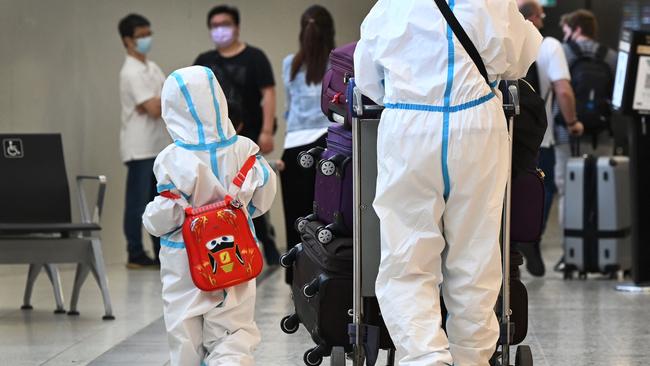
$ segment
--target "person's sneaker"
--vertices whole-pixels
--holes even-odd
[[[530,274],[537,277],[542,277],[545,273],[545,265],[542,258],[540,246],[539,242],[535,243],[518,243],[517,249],[522,253],[525,259],[526,263],[526,267]]]
[[[143,254],[137,257],[129,258],[129,260],[126,266],[129,269],[155,268],[156,266],[155,261],[149,257],[145,254]]]

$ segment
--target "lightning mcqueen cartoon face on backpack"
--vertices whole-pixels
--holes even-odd
[[[228,273],[232,272],[234,264],[233,255],[241,265],[244,265],[244,261],[241,254],[239,247],[235,242],[234,236],[230,235],[226,235],[208,241],[205,245],[209,252],[208,255],[210,262],[212,273],[216,274],[219,268],[223,269],[224,272]]]

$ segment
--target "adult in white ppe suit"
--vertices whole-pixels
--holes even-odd
[[[153,167],[158,183],[158,191],[168,193],[157,197],[147,207],[143,217],[144,226],[152,235],[161,236],[161,273],[164,316],[171,351],[171,365],[178,366],[209,365],[245,366],[254,364],[252,350],[260,342],[260,334],[254,320],[255,280],[221,291],[205,292],[195,287],[190,276],[187,256],[181,230],[184,218],[184,208],[188,206],[198,207],[223,199],[227,193],[233,194],[232,180],[249,156],[258,154],[258,146],[246,137],[237,136],[228,116],[226,99],[212,71],[199,65],[178,70],[170,75],[165,82],[162,91],[162,117],[174,142],[159,154]],[[276,191],[276,176],[266,161],[260,155],[237,195],[247,206],[249,214],[255,218],[270,208]]]
[[[361,25],[361,39],[355,51],[355,81],[363,93],[386,108],[381,117],[378,134],[378,179],[374,207],[381,221],[381,262],[375,288],[384,319],[400,353],[405,355],[399,365],[487,365],[499,338],[499,327],[494,311],[501,283],[499,238],[503,199],[509,163],[509,139],[501,99],[486,82],[432,0],[379,0]],[[449,0],[449,5],[481,55],[494,86],[498,79],[516,79],[523,76],[536,57],[542,38],[533,25],[522,18],[514,0]],[[447,336],[441,329],[439,286],[448,309]]]

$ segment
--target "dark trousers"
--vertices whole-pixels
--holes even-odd
[[[300,236],[295,229],[295,222],[299,217],[303,217],[313,212],[314,189],[315,183],[315,168],[311,169],[305,169],[299,166],[297,162],[297,157],[301,151],[306,151],[317,146],[326,147],[325,136],[324,135],[313,143],[285,150],[282,157],[285,164],[285,170],[280,173],[282,187],[285,218],[285,223],[287,242],[287,251],[302,241]],[[286,272],[285,281],[290,284],[292,279],[292,271],[289,267]]]
[[[555,152],[553,147],[547,148],[543,147],[540,148],[539,161],[539,167],[545,174],[544,184],[545,192],[543,224],[543,230],[545,229],[548,219],[554,196],[557,190],[555,184],[554,172],[555,170]]]
[[[252,220],[254,225],[256,236],[263,246],[264,256],[267,264],[272,265],[279,264],[279,259],[280,255],[276,246],[274,229],[268,219],[266,214]]]
[[[150,159],[128,161],[126,164],[128,170],[127,175],[126,194],[123,227],[127,242],[127,250],[130,260],[145,254],[143,246],[142,235],[142,216],[147,204],[152,201],[156,194],[156,180],[153,171],[154,158]],[[151,235],[155,259],[158,255],[160,248],[160,239]]]

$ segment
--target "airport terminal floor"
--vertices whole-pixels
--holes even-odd
[[[109,265],[110,288],[116,320],[102,322],[103,308],[99,291],[91,278],[83,288],[79,306],[81,314],[77,317],[53,314],[54,302],[47,277],[43,274],[36,284],[33,301],[34,309],[30,311],[20,310],[27,266],[0,266],[0,289],[0,365],[24,366],[31,365],[57,366],[64,365],[115,366],[120,365],[161,366],[169,363],[160,296],[160,281],[157,271],[127,270],[123,264]],[[542,245],[548,273],[542,278],[532,278],[522,266],[523,279],[529,293],[529,332],[524,344],[531,345],[535,366],[641,366],[650,363],[650,339],[648,295],[616,292],[615,281],[593,277],[586,281],[577,280],[563,281],[561,274],[552,272],[552,266],[561,254],[557,218],[552,216]],[[283,334],[279,326],[280,319],[292,311],[289,287],[284,284],[282,269],[274,269],[262,276],[258,288],[256,318],[264,339],[256,352],[257,366],[302,366],[303,351],[314,346],[304,329],[293,335]],[[64,267],[62,273],[64,293],[69,294],[74,272],[72,267]]]

